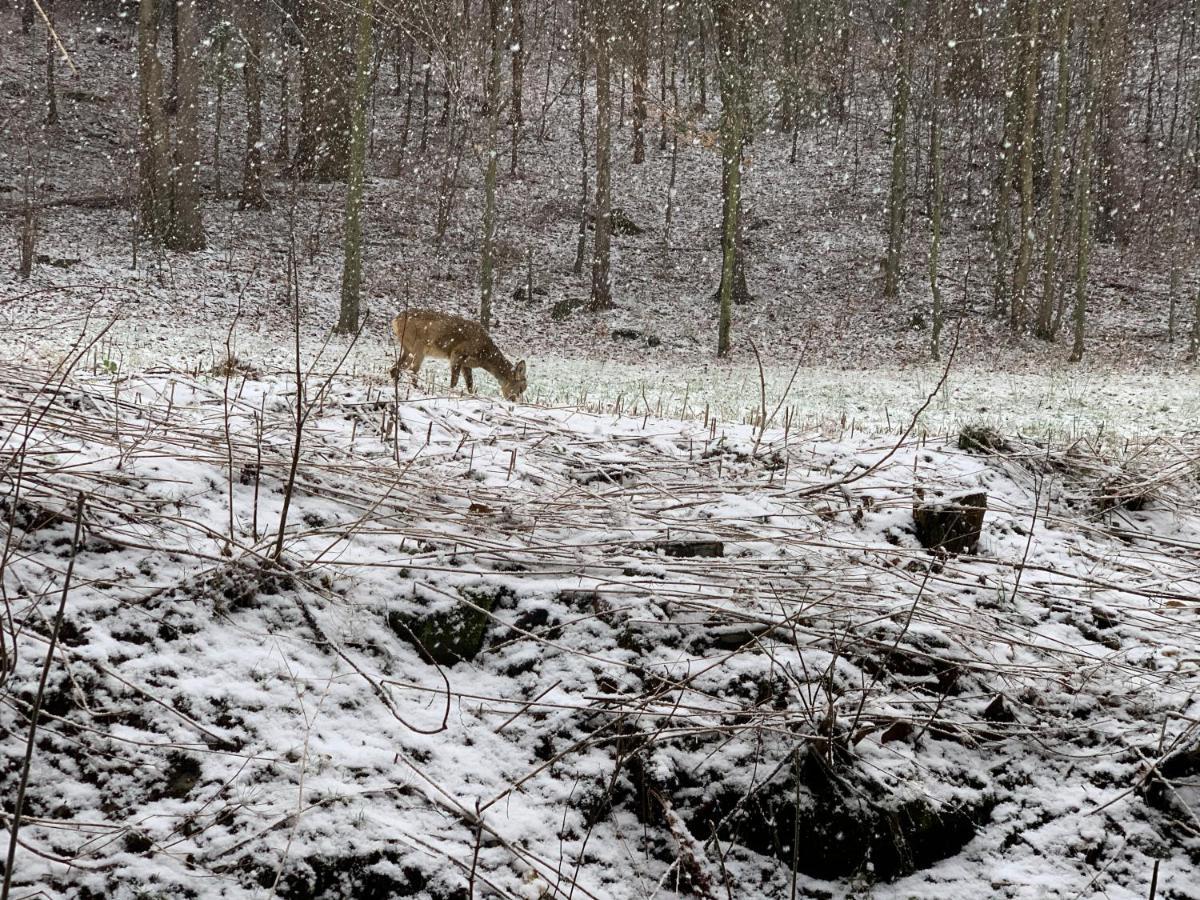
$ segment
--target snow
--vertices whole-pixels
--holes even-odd
[[[1151,761],[1192,732],[1200,674],[1195,655],[1199,528],[1192,475],[1167,483],[1142,511],[1089,512],[1087,470],[1045,473],[1032,458],[967,455],[943,439],[912,439],[841,494],[818,485],[884,460],[888,437],[767,431],[755,460],[753,426],[719,425],[716,442],[702,422],[612,415],[457,397],[401,396],[398,462],[370,379],[338,376],[310,420],[279,574],[269,564],[289,456],[294,386],[284,375],[228,382],[233,484],[224,434],[224,378],[152,373],[72,376],[70,394],[95,413],[76,421],[59,400],[31,434],[22,497],[58,511],[77,487],[89,491],[88,540],[77,559],[64,637],[34,762],[24,842],[77,860],[71,869],[21,850],[16,873],[21,890],[118,898],[185,888],[195,897],[241,896],[284,870],[284,884],[318,886],[348,858],[422,897],[465,882],[474,857],[476,802],[485,822],[476,871],[503,896],[538,896],[576,883],[576,896],[635,898],[657,882],[670,895],[674,843],[622,801],[588,827],[585,811],[604,801],[619,746],[603,737],[616,720],[647,736],[644,767],[655,784],[710,783],[710,790],[756,791],[832,704],[839,728],[865,728],[852,750],[853,765],[896,795],[997,804],[966,848],[913,874],[871,887],[872,896],[1082,896],[1143,897],[1151,856],[1162,858],[1162,883],[1182,897],[1200,886],[1186,843],[1133,792]],[[63,520],[17,539],[5,578],[21,633],[13,697],[29,690],[45,650],[43,617],[60,586],[70,524]],[[480,657],[438,670],[387,626],[389,611],[452,608],[481,586],[507,589]],[[906,532],[913,480],[946,488],[987,487],[989,512],[980,556],[932,562]],[[789,866],[723,842],[725,872],[742,896],[788,897]],[[864,656],[893,647],[958,669],[958,688],[939,697],[924,669],[882,674]],[[674,559],[637,546],[667,538],[713,537],[727,542],[724,558]],[[23,440],[17,380],[5,384],[6,447]],[[935,724],[941,736],[881,740],[890,721]],[[265,417],[258,502],[243,468],[257,461],[255,416]],[[691,826],[699,794],[675,788],[676,817]],[[800,876],[803,889],[851,895],[855,885]],[[1016,720],[986,723],[984,709],[1001,693]],[[6,773],[24,748],[21,727],[3,742]],[[180,758],[192,761],[200,776],[186,791],[175,780]],[[757,636],[742,648],[716,639],[750,626]],[[1173,458],[1174,446],[1145,448],[1141,460]],[[619,466],[620,482],[575,477]],[[1101,873],[1082,861],[1099,853],[1108,864]],[[236,531],[228,540],[230,490]],[[787,469],[762,464],[779,453]]]

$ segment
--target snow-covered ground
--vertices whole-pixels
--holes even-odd
[[[297,393],[289,377],[80,370],[59,387],[46,368],[12,362],[0,381],[10,533],[4,581],[18,649],[4,695],[3,792],[11,797],[25,747],[27,719],[72,543],[74,495],[85,492],[84,526],[35,748],[16,872],[17,896],[376,897],[793,897],[833,897],[1144,897],[1157,859],[1160,898],[1200,895],[1194,779],[1200,683],[1200,540],[1194,444],[1181,436],[1098,458],[1088,446],[1014,444],[996,455],[963,452],[948,440],[771,428],[761,438],[751,426],[416,395],[400,400],[369,377],[311,375],[303,393],[304,433],[282,539],[278,536],[291,468]],[[941,558],[918,547],[912,509],[915,491],[987,491],[988,510],[978,555]],[[914,394],[893,414],[906,420],[922,400]]]

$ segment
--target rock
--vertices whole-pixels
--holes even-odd
[[[1167,756],[1157,767],[1146,784],[1144,791],[1145,800],[1148,805],[1180,821],[1186,821],[1193,817],[1200,803],[1200,743],[1194,743]],[[1146,759],[1155,759],[1159,752],[1149,747],[1143,754]]]
[[[796,763],[749,797],[739,791],[711,792],[689,818],[692,832],[702,841],[712,836],[712,823],[718,822],[722,839],[777,858],[810,877],[831,879],[867,874],[873,881],[890,879],[915,872],[956,854],[974,837],[979,826],[988,820],[995,802],[985,795],[973,802],[942,803],[870,780],[862,771],[845,762],[831,764],[811,745]],[[799,851],[792,850],[797,838]]]
[[[977,548],[987,507],[987,493],[980,491],[946,497],[940,496],[927,500],[923,489],[917,487],[914,498],[913,514],[918,540],[926,549],[955,554],[964,553],[973,554]]]
[[[582,302],[568,298],[565,298],[554,303],[551,309],[550,317],[554,321],[560,321],[564,320],[582,306]]]
[[[610,332],[610,337],[615,340],[644,340],[646,346],[652,348],[661,346],[662,340],[659,336],[643,332],[635,328],[626,326],[619,326],[613,328]]]
[[[657,541],[650,545],[650,549],[656,552],[661,552],[667,556],[677,558],[720,558],[724,556],[724,545],[722,541],[716,540],[676,540],[674,541]]]
[[[440,603],[416,612],[390,611],[387,618],[389,626],[398,636],[412,644],[427,661],[449,666],[461,661],[473,659],[481,650],[491,618],[489,614],[503,603],[514,599],[515,595],[507,586],[484,583],[478,585],[459,588],[459,593],[467,602],[452,602]]]
[[[512,299],[517,302],[537,302],[537,298],[545,298],[548,294],[546,288],[539,286],[535,286],[532,291],[533,299],[527,298],[527,291],[526,286],[519,286],[512,292]]]
[[[611,234],[618,235],[638,236],[644,234],[644,229],[635,223],[622,208],[612,208],[610,215]],[[594,211],[590,216],[590,220],[593,226],[596,217]]]
[[[997,452],[1004,453],[1011,452],[1013,447],[999,432],[992,428],[985,426],[965,426],[960,432],[958,440],[958,449],[970,452],[981,452],[986,453]]]
[[[43,254],[37,254],[36,261],[39,265],[49,266],[64,269],[69,268],[83,261],[78,258],[58,258]]]

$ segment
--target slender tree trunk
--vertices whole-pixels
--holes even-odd
[[[1034,235],[1034,189],[1033,164],[1038,93],[1037,89],[1040,71],[1039,17],[1040,7],[1039,0],[1026,0],[1024,23],[1028,29],[1028,35],[1023,41],[1025,48],[1022,71],[1022,110],[1020,140],[1021,205],[1021,230],[1017,262],[1014,272],[1010,312],[1010,332],[1021,333],[1028,327],[1029,314],[1026,294],[1031,266]]]
[[[1043,255],[1042,292],[1034,334],[1042,340],[1054,341],[1055,287],[1057,283],[1058,244],[1063,239],[1060,230],[1064,157],[1066,148],[1066,131],[1070,101],[1069,39],[1073,15],[1073,0],[1066,0],[1064,7],[1059,11],[1057,53],[1057,79],[1049,185],[1050,206],[1045,232]]]
[[[590,194],[589,181],[588,140],[586,114],[586,74],[588,66],[587,49],[588,40],[587,31],[586,0],[578,0],[578,38],[579,42],[578,77],[578,137],[580,148],[580,169],[581,187],[577,243],[573,271],[576,276],[582,275],[585,256]]]
[[[885,265],[884,296],[890,300],[898,295],[904,235],[904,223],[907,204],[907,157],[906,153],[908,110],[911,87],[911,67],[910,0],[898,0],[895,17],[900,38],[897,47],[896,72],[891,121],[891,138],[892,158],[888,208],[888,245]]]
[[[511,0],[511,39],[512,51],[511,72],[512,76],[510,120],[515,127],[524,123],[523,106],[523,96],[524,74],[528,52],[525,46],[525,36],[524,0]]]
[[[608,0],[594,0],[590,5],[594,14],[592,32],[594,39],[592,54],[595,58],[597,123],[596,140],[595,234],[593,248],[591,293],[588,305],[589,311],[598,311],[612,307],[610,242],[611,238],[611,100],[610,92],[611,63],[611,33]]]
[[[58,125],[59,119],[56,91],[56,58],[57,50],[51,30],[48,27],[46,38],[46,69],[47,109],[45,122],[49,126]],[[54,19],[53,13],[54,7],[53,0],[41,0],[43,9],[53,27]]]
[[[263,82],[262,73],[264,46],[264,26],[262,14],[256,6],[250,5],[245,10],[239,10],[244,47],[243,77],[245,94],[247,123],[241,194],[238,209],[268,209],[263,184],[263,130],[262,107]]]
[[[635,0],[635,16],[631,24],[634,30],[636,46],[632,78],[633,108],[633,163],[639,164],[645,161],[645,136],[647,113],[647,102],[649,38],[648,32],[649,24],[646,6],[647,0]]]
[[[659,151],[663,153],[667,148],[668,143],[667,124],[667,98],[668,84],[667,80],[666,23],[666,12],[667,0],[659,0],[659,57],[660,107],[659,112],[660,128]]]
[[[404,116],[400,147],[402,151],[407,148],[411,129],[411,123],[414,94],[413,80],[415,49],[414,42],[410,40],[408,46],[408,60],[406,84],[406,92]]]
[[[217,25],[215,37],[212,42],[216,57],[214,66],[215,70],[216,94],[214,112],[214,118],[212,163],[214,188],[218,196],[223,192],[221,165],[221,148],[223,133],[226,54],[228,50],[228,32],[227,23],[222,20]]]
[[[999,151],[1000,155],[995,194],[995,206],[992,227],[992,251],[994,270],[993,297],[993,312],[997,315],[1004,315],[1009,308],[1011,281],[1009,268],[1012,242],[1010,210],[1014,167],[1014,148],[1017,142],[1016,134],[1019,112],[1020,92],[1012,88],[1019,80],[1020,66],[1015,60],[1020,58],[1016,52],[1006,54],[1005,63],[1006,71],[1005,85],[1010,88],[1005,106]],[[1015,3],[1005,22],[1005,26],[1013,33],[1021,32],[1021,7]]]
[[[666,199],[663,244],[663,259],[665,264],[669,263],[670,257],[670,239],[674,212],[679,148],[679,124],[673,121],[671,131],[671,156],[669,180]],[[678,89],[675,74],[676,58],[673,44],[672,52],[670,89],[672,106],[675,115],[678,115],[679,105]]]
[[[930,15],[933,25],[933,93],[930,111],[930,147],[929,152],[931,180],[930,216],[931,234],[929,257],[929,274],[932,303],[931,356],[934,361],[940,360],[940,339],[944,321],[942,294],[938,280],[943,198],[941,128],[941,108],[943,96],[943,77],[941,53],[942,39],[940,11],[940,0],[930,0]]]
[[[1073,345],[1069,359],[1072,363],[1082,361],[1085,349],[1086,307],[1092,234],[1090,181],[1094,164],[1093,149],[1101,86],[1104,82],[1104,59],[1106,52],[1108,20],[1113,11],[1104,0],[1099,22],[1093,21],[1089,30],[1088,57],[1085,66],[1085,105],[1076,166],[1076,243],[1075,300],[1073,322]]]
[[[481,285],[479,320],[485,329],[491,327],[495,253],[497,160],[498,150],[496,145],[499,123],[502,39],[501,30],[501,7],[504,0],[488,0],[489,20],[489,61],[485,79],[485,90],[488,113],[484,186],[483,230],[480,271]]]
[[[290,94],[290,68],[291,56],[290,19],[286,15],[280,34],[279,108],[278,135],[274,158],[275,162],[282,164],[287,162],[291,156],[289,136]]]
[[[735,291],[741,184],[742,122],[742,79],[748,76],[742,69],[742,46],[740,25],[734,0],[718,0],[716,6],[720,61],[718,68],[721,92],[721,116],[720,121],[722,164],[723,203],[722,226],[722,265],[719,292],[719,319],[717,356],[726,357],[731,349],[732,309]]]
[[[356,69],[351,123],[344,233],[344,260],[339,318],[335,329],[338,333],[351,334],[359,331],[359,320],[362,274],[362,231],[361,214],[364,193],[367,133],[367,109],[371,70],[373,0],[361,0],[358,15],[355,54]]]

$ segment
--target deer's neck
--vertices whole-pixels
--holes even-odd
[[[510,382],[514,373],[514,366],[490,340],[480,356],[481,366],[499,381]]]

